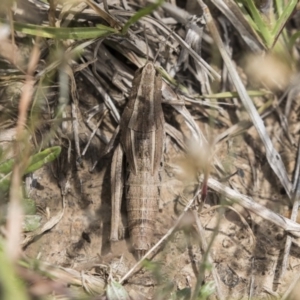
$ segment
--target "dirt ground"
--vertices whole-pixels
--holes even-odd
[[[65,163],[69,144],[65,144],[59,162],[46,166],[33,174],[37,186],[31,190],[30,196],[34,199],[45,221],[62,210],[62,199],[60,187],[68,182],[64,215],[57,225],[27,246],[25,253],[30,257],[38,257],[44,262],[98,275],[100,265],[117,265],[114,275],[116,279],[122,277],[136,261],[132,253],[125,224],[125,239],[118,242],[110,242],[111,207],[111,195],[110,172],[112,152],[100,159],[94,170],[90,171],[105,145],[95,136],[83,160],[82,165],[77,167],[74,158],[74,141],[72,141],[71,164]],[[243,299],[248,297],[251,290],[251,298],[268,299],[285,291],[298,272],[300,259],[298,246],[293,243],[287,271],[281,279],[277,280],[281,265],[286,236],[282,229],[245,210],[240,205],[227,203],[223,208],[218,205],[225,199],[209,189],[206,201],[199,216],[204,229],[207,241],[213,240],[211,254],[220,279],[220,285],[225,296],[231,299]],[[201,247],[192,216],[188,215],[181,227],[157,251],[152,261],[160,267],[153,270],[144,268],[129,278],[125,286],[134,299],[168,299],[170,291],[181,290],[195,285],[202,259]],[[215,146],[214,154],[226,168],[227,174],[232,176],[223,180],[235,189],[251,197],[260,204],[286,216],[290,215],[290,206],[288,199],[266,161],[264,153],[254,128],[250,128],[247,132]],[[157,215],[154,245],[173,225],[184,207],[184,201],[192,198],[198,183],[190,178],[184,181],[176,164],[182,162],[183,152],[173,139],[167,136],[164,157],[165,164],[162,188],[161,209]],[[288,142],[280,144],[275,141],[279,134],[284,142],[285,138],[276,118],[271,116],[266,121],[270,136],[274,136],[274,142],[279,148],[291,175],[294,167],[296,148],[292,146],[286,146]],[[79,126],[80,146],[85,147],[90,132],[82,121],[86,109],[81,105]],[[295,102],[290,121],[290,131],[295,137],[298,130],[297,116],[300,105]],[[112,133],[111,119],[108,115],[102,125],[108,138]],[[88,90],[82,87],[80,100],[86,104]],[[206,283],[214,280],[209,269],[205,273],[204,279]],[[225,129],[222,127],[210,129],[210,134],[217,135]],[[199,121],[198,126],[205,131],[209,125]],[[65,133],[67,137],[72,137],[71,130]],[[93,95],[89,95],[90,100],[97,101]],[[251,159],[254,163],[255,176],[251,164]],[[123,214],[126,221],[126,212],[123,208]]]

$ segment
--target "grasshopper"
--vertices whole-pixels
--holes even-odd
[[[164,137],[164,117],[161,102],[161,93],[162,81],[161,76],[156,70],[153,62],[147,62],[145,66],[136,72],[133,81],[130,97],[122,115],[120,123],[120,138],[121,144],[118,145],[113,156],[111,174],[111,187],[116,191],[112,195],[112,215],[111,238],[112,242],[118,240],[118,228],[120,221],[120,216],[121,200],[123,192],[124,178],[122,170],[124,152],[126,157],[126,173],[125,184],[126,202],[128,218],[128,226],[131,243],[136,256],[139,258],[150,248],[153,238],[156,214],[157,214],[160,200],[160,187],[162,179],[162,168]]]

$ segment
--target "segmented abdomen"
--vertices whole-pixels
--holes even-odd
[[[130,236],[133,248],[138,252],[144,252],[149,249],[153,240],[153,235],[155,224],[156,215],[158,211],[158,206],[160,195],[160,186],[159,174],[153,176],[148,172],[137,172],[137,174],[129,173],[129,177],[126,186],[126,197],[128,217],[128,224]]]
[[[143,255],[150,247],[153,242],[153,236],[160,198],[160,192],[162,167],[152,174],[151,171],[152,169],[150,157],[150,136],[146,134],[136,134],[136,139],[134,140],[139,142],[135,145],[137,160],[137,169],[135,174],[128,167],[126,179],[126,198],[128,218],[128,226],[132,245],[138,256]]]

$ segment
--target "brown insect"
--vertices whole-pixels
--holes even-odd
[[[162,80],[160,75],[156,70],[153,63],[147,62],[145,66],[137,71],[133,80],[132,89],[128,103],[125,108],[120,122],[121,138],[121,144],[116,149],[113,158],[111,175],[112,187],[115,191],[112,196],[112,217],[111,240],[118,240],[118,228],[120,220],[120,211],[124,180],[122,171],[123,159],[123,151],[125,154],[127,163],[125,184],[126,202],[128,217],[128,226],[132,246],[137,256],[140,257],[150,248],[152,242],[156,215],[159,206],[163,151],[164,135],[164,117],[161,104],[161,92]]]

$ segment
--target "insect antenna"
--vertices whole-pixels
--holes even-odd
[[[170,33],[162,44],[161,43],[155,55],[153,60],[153,64],[155,64],[156,60],[157,60],[158,56],[161,51],[165,46],[171,35],[171,31]],[[147,37],[146,30],[147,29],[144,25],[144,34],[146,45],[146,58],[147,56],[146,64],[148,63],[149,59],[149,45]]]
[[[153,61],[153,63],[154,65],[156,61],[159,54],[163,48],[163,46],[164,48],[171,35],[171,31],[170,33],[165,40],[159,47],[159,49],[158,49]]]
[[[147,56],[146,64],[148,63],[149,59],[149,45],[146,32],[146,28],[144,25],[144,34],[146,45],[146,58]]]

